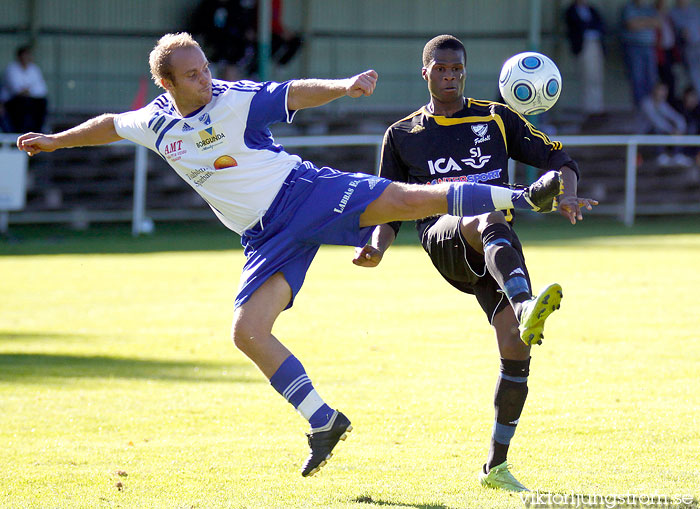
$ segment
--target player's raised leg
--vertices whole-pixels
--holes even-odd
[[[311,451],[302,468],[302,476],[313,475],[326,463],[339,440],[344,440],[353,427],[345,415],[329,407],[318,394],[300,361],[271,333],[274,322],[290,301],[292,292],[282,273],[277,273],[272,276],[255,291],[246,302],[236,309],[232,331],[233,339],[236,346],[253,361],[270,381],[271,385],[310,423],[311,431],[307,435]]]
[[[505,294],[512,307],[519,322],[518,326],[521,334],[521,339],[526,345],[541,344],[545,320],[559,307],[562,296],[562,289],[556,282],[547,286],[537,295],[533,296],[527,270],[518,238],[499,212],[472,218],[462,218],[461,233],[472,246],[483,246],[484,258],[489,271]],[[480,239],[475,238],[480,234]]]
[[[379,198],[370,204],[360,218],[360,226],[370,226],[400,220],[414,220],[438,214],[448,214],[458,216],[474,216],[497,210],[505,210],[515,208],[549,213],[553,208],[554,200],[563,190],[561,173],[557,171],[550,171],[524,190],[516,190],[484,184],[470,183],[460,183],[429,185],[414,185],[395,182],[388,186]]]

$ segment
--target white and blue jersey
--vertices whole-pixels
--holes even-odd
[[[291,305],[302,285],[309,266],[321,244],[362,246],[369,240],[373,227],[359,228],[360,214],[390,185],[390,180],[359,173],[345,173],[329,168],[318,168],[287,152],[273,140],[268,126],[277,122],[291,122],[295,113],[287,108],[289,82],[281,83],[227,82],[213,79],[213,98],[207,105],[185,117],[178,113],[170,96],[164,93],[142,109],[117,115],[114,126],[120,136],[152,149],[163,157],[175,171],[203,197],[226,226],[240,234],[246,258],[235,306],[241,306],[273,274],[281,272],[292,289]]]
[[[162,94],[144,108],[118,115],[115,119],[115,128],[120,136],[147,147],[161,155],[178,174],[200,194],[227,227],[240,234],[259,220],[270,205],[291,170],[301,162],[300,157],[286,153],[281,146],[275,144],[269,129],[270,124],[284,121],[291,122],[295,112],[287,110],[287,98],[289,83],[258,83],[247,81],[230,82],[213,80],[213,98],[207,105],[184,117],[178,113],[168,93]]]

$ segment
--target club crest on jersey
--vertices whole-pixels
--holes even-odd
[[[471,125],[471,129],[477,137],[474,141],[475,144],[479,144],[484,142],[490,140],[490,135],[487,135],[488,129],[488,124],[475,124]]]
[[[202,151],[208,150],[224,143],[226,137],[224,132],[217,131],[216,127],[212,126],[193,134],[194,141],[197,148]]]
[[[486,124],[472,124],[471,128],[475,135],[479,137],[482,137],[487,133],[488,129],[488,125]]]
[[[198,119],[199,121],[206,125],[210,125],[211,123],[210,117],[208,113],[205,113],[198,117]]]

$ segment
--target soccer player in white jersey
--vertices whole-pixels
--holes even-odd
[[[154,150],[207,201],[214,213],[228,228],[240,234],[246,258],[235,306],[232,334],[235,345],[256,364],[272,385],[312,425],[307,437],[311,451],[302,468],[302,476],[314,475],[325,464],[336,444],[352,429],[348,417],[327,405],[315,390],[301,363],[271,332],[278,314],[291,306],[313,258],[321,244],[364,246],[370,238],[373,226],[395,220],[412,220],[436,214],[471,215],[516,207],[544,212],[552,209],[554,198],[563,191],[560,173],[552,171],[528,188],[520,191],[465,182],[431,186],[400,184],[370,175],[319,168],[288,153],[273,140],[268,126],[281,121],[291,122],[297,110],[319,106],[343,96],[357,97],[373,94],[378,74],[371,70],[346,79],[330,80],[308,79],[279,83],[229,82],[212,80],[206,56],[188,33],[165,34],[151,52],[149,60],[153,80],[166,91],[143,109],[119,114],[104,114],[57,134],[26,133],[18,138],[17,147],[30,155],[71,147],[106,144],[126,138]]]

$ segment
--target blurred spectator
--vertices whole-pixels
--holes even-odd
[[[622,29],[622,39],[625,61],[628,69],[632,87],[634,105],[640,105],[643,98],[650,94],[658,78],[655,50],[656,40],[656,31],[661,23],[654,8],[646,4],[641,0],[631,0],[623,7],[621,15]]]
[[[271,51],[273,60],[279,65],[283,66],[290,62],[300,49],[303,43],[303,39],[299,34],[288,29],[284,26],[282,18],[282,10],[283,12],[282,0],[272,0],[272,32]]]
[[[700,106],[699,95],[693,86],[688,86],[684,91],[682,100],[683,110],[683,114],[686,120],[686,134],[700,134]]]
[[[682,112],[686,122],[686,134],[692,135],[696,135],[700,134],[700,105],[699,94],[691,84],[684,91],[682,99]],[[700,164],[700,147],[694,146],[685,148],[685,154],[694,159],[696,164]]]
[[[233,81],[247,77],[255,59],[256,37],[256,0],[201,0],[191,17],[190,30],[194,36],[201,40],[203,48],[208,57],[215,67],[214,71],[218,78]]]
[[[669,14],[668,4],[666,0],[656,0],[655,6],[659,20],[659,26],[657,30],[657,39],[656,50],[657,68],[659,79],[662,83],[666,84],[668,88],[668,102],[675,107],[679,107],[679,103],[676,93],[675,77],[673,73],[673,67],[675,63],[681,61],[678,47],[676,41],[675,29]]]
[[[7,118],[12,132],[41,132],[46,118],[47,108],[47,87],[40,69],[33,61],[32,50],[30,46],[22,46],[17,50],[16,60],[10,63],[5,70],[4,81],[7,97],[5,105]]]
[[[5,88],[2,84],[2,80],[0,80],[0,132],[4,132],[7,133],[12,131],[6,113],[5,103],[7,99],[7,93]]]
[[[688,71],[690,79],[697,93],[700,94],[700,9],[696,6],[690,5],[689,0],[676,0],[676,3],[669,13],[677,33],[684,62]]]
[[[231,81],[255,75],[258,69],[257,34],[257,0],[201,0],[194,12],[189,30],[202,41],[205,52],[218,69],[218,77]],[[285,65],[296,55],[302,44],[302,38],[296,33],[287,29],[282,22],[282,0],[272,0],[271,9],[271,58],[279,65]]]
[[[664,83],[658,82],[653,88],[652,93],[642,100],[641,107],[645,123],[643,132],[653,134],[679,135],[686,133],[686,122],[683,116],[668,103],[668,88]],[[680,147],[676,146],[661,152],[657,159],[658,164],[665,166],[675,165],[684,166],[690,166],[693,162],[681,152]]]
[[[572,53],[577,57],[583,90],[583,111],[588,114],[600,114],[604,112],[603,88],[604,84],[604,53],[602,40],[604,33],[604,22],[598,11],[593,7],[589,5],[587,0],[574,0],[566,11],[565,18],[568,30],[568,36]]]

